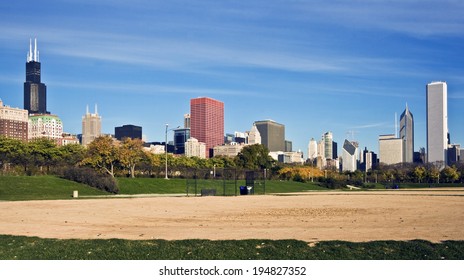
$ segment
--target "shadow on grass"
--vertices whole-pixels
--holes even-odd
[[[423,240],[401,241],[376,241],[359,243],[340,241],[327,241],[315,243],[310,243],[294,240],[244,240],[228,241],[192,240],[168,241],[164,240],[133,240],[111,239],[106,240],[46,239],[31,237],[0,235],[0,259],[7,260],[144,260],[266,260],[364,260],[434,260],[449,259],[460,260],[464,259],[464,241],[446,241],[439,243],[433,243]]]

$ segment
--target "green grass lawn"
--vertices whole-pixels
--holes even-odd
[[[70,199],[73,191],[77,190],[80,196],[111,196],[111,194],[106,192],[95,189],[88,186],[53,176],[0,176],[0,200],[34,200],[57,199]],[[162,178],[116,178],[117,183],[121,194],[133,195],[138,194],[186,194],[187,188],[187,179],[172,179],[166,180]],[[316,183],[309,182],[305,183],[290,181],[271,180],[264,182],[256,182],[255,189],[255,194],[289,193],[311,191],[327,191],[328,189],[320,186]],[[224,187],[224,180],[199,180],[196,181],[198,195],[202,189],[215,189],[218,195],[239,195],[239,187],[245,185],[245,180],[239,180],[236,182],[232,180],[226,181]],[[429,184],[401,184],[399,189],[410,188],[428,188]],[[189,195],[195,195],[194,181],[189,180]],[[464,184],[441,184],[438,186],[434,185],[434,187],[462,187]],[[384,185],[378,184],[375,189],[384,189]]]
[[[171,179],[167,180],[163,178],[125,178],[119,177],[115,179],[117,180],[118,186],[120,190],[119,194],[186,194],[186,181],[183,179]]]
[[[428,183],[400,183],[396,185],[400,186],[399,187],[399,189],[418,189],[431,188],[435,188],[440,189],[438,188],[455,187],[464,187],[464,183],[442,183],[438,184]],[[386,185],[390,186],[394,184],[392,183],[387,183],[389,184],[383,183],[376,183],[378,184],[372,183],[367,183],[367,185],[375,185],[374,189],[378,190],[385,189]]]
[[[0,176],[0,200],[35,200],[58,199],[70,199],[73,191],[77,190],[80,196],[112,196],[109,193],[92,188],[86,185],[59,178],[54,176]],[[119,194],[126,194],[130,195],[139,194],[185,194],[187,189],[187,179],[173,179],[167,180],[160,178],[116,178],[120,190]],[[290,181],[266,181],[266,186],[265,190],[267,194],[272,193],[298,192],[312,190],[328,190],[315,184]],[[217,195],[224,193],[224,181],[220,180],[197,180],[197,193],[200,194],[201,189],[217,189]],[[226,181],[226,195],[232,195],[239,194],[234,181]],[[256,194],[262,194],[264,190],[264,184],[256,185]],[[236,186],[246,185],[244,181],[238,180]],[[194,195],[194,188],[191,186],[189,190],[189,195]]]
[[[71,199],[74,190],[78,191],[79,195],[104,195],[108,193],[92,188],[88,186],[53,176],[0,176],[0,200],[30,200],[53,199]]]
[[[293,240],[281,240],[277,241],[267,240],[214,241],[204,240],[182,240],[178,241],[150,240],[135,241],[118,239],[100,240],[80,240],[74,239],[64,240],[4,235],[0,235],[0,260],[77,260],[81,259],[90,260],[238,260],[264,260],[268,259],[279,260],[375,260],[428,259],[437,260],[464,259],[464,241],[447,241],[440,243],[432,243],[420,240],[408,241],[378,241],[359,243],[335,241],[320,242],[310,246],[306,242]]]

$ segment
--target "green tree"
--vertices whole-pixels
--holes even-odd
[[[232,168],[236,166],[236,163],[233,157],[223,156],[216,156],[210,159],[210,162],[211,160],[214,167],[214,165],[218,168]]]
[[[30,163],[40,168],[41,172],[44,165],[47,169],[47,172],[50,171],[50,167],[57,164],[57,163],[61,157],[60,152],[56,144],[53,140],[46,138],[39,138],[31,140],[28,144],[29,149],[29,155],[28,155]]]
[[[83,165],[87,165],[97,169],[102,172],[107,173],[113,177],[114,177],[114,168],[117,162],[118,158],[118,152],[114,142],[112,138],[108,136],[101,136],[98,137],[88,145],[87,152],[84,158],[81,163]]]
[[[85,153],[85,149],[82,145],[78,144],[70,144],[59,147],[59,152],[61,156],[61,162],[66,165],[74,166],[81,162],[83,160]]]
[[[253,170],[259,169],[270,168],[274,165],[274,161],[269,155],[269,151],[264,145],[258,144],[253,145],[245,146],[242,150],[237,156],[235,161],[237,167]]]
[[[28,162],[25,160],[20,160],[26,158],[26,148],[25,144],[21,141],[16,139],[8,138],[0,135],[0,168],[6,171],[8,170],[11,164],[21,164],[22,166],[23,161]]]

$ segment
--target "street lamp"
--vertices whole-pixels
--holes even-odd
[[[166,124],[165,135],[165,179],[168,180],[168,171],[167,154],[167,135],[168,131],[171,131],[179,128],[181,126],[177,126],[176,128],[168,130],[168,124]]]

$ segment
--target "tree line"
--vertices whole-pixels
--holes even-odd
[[[367,172],[340,172],[336,170],[323,170],[307,165],[289,165],[278,163],[269,156],[269,150],[261,144],[245,146],[235,158],[221,156],[205,159],[194,157],[177,156],[170,154],[153,154],[143,150],[143,144],[141,140],[127,138],[122,141],[114,141],[111,137],[103,136],[97,138],[86,147],[76,144],[57,146],[54,141],[44,138],[35,139],[27,142],[4,137],[0,137],[0,169],[2,173],[35,175],[40,174],[59,174],[66,167],[88,167],[102,174],[107,174],[112,177],[119,176],[127,176],[164,177],[166,160],[167,160],[169,177],[185,175],[185,170],[194,169],[217,169],[228,168],[252,170],[260,170],[267,169],[268,177],[276,179],[302,181],[300,182],[319,180],[323,181],[327,179],[343,181],[349,181],[365,183],[395,182],[434,183],[443,183],[464,182],[464,163],[446,167],[440,170],[434,164],[412,164],[380,165],[378,169]]]
[[[164,176],[166,160],[169,167],[170,175],[186,169],[240,168],[254,170],[267,168],[271,169],[276,163],[269,155],[269,151],[262,145],[253,145],[245,147],[239,155],[234,158],[220,156],[207,159],[195,157],[175,156],[171,154],[153,154],[143,150],[143,142],[139,139],[133,139],[127,138],[122,141],[115,141],[112,137],[102,136],[97,138],[86,147],[76,144],[57,146],[53,140],[42,138],[35,139],[27,142],[0,136],[0,169],[3,173],[32,175],[41,174],[57,174],[64,168],[72,166],[89,167],[103,174],[107,174],[112,177],[119,176],[126,176],[130,177],[141,176],[160,177]]]

